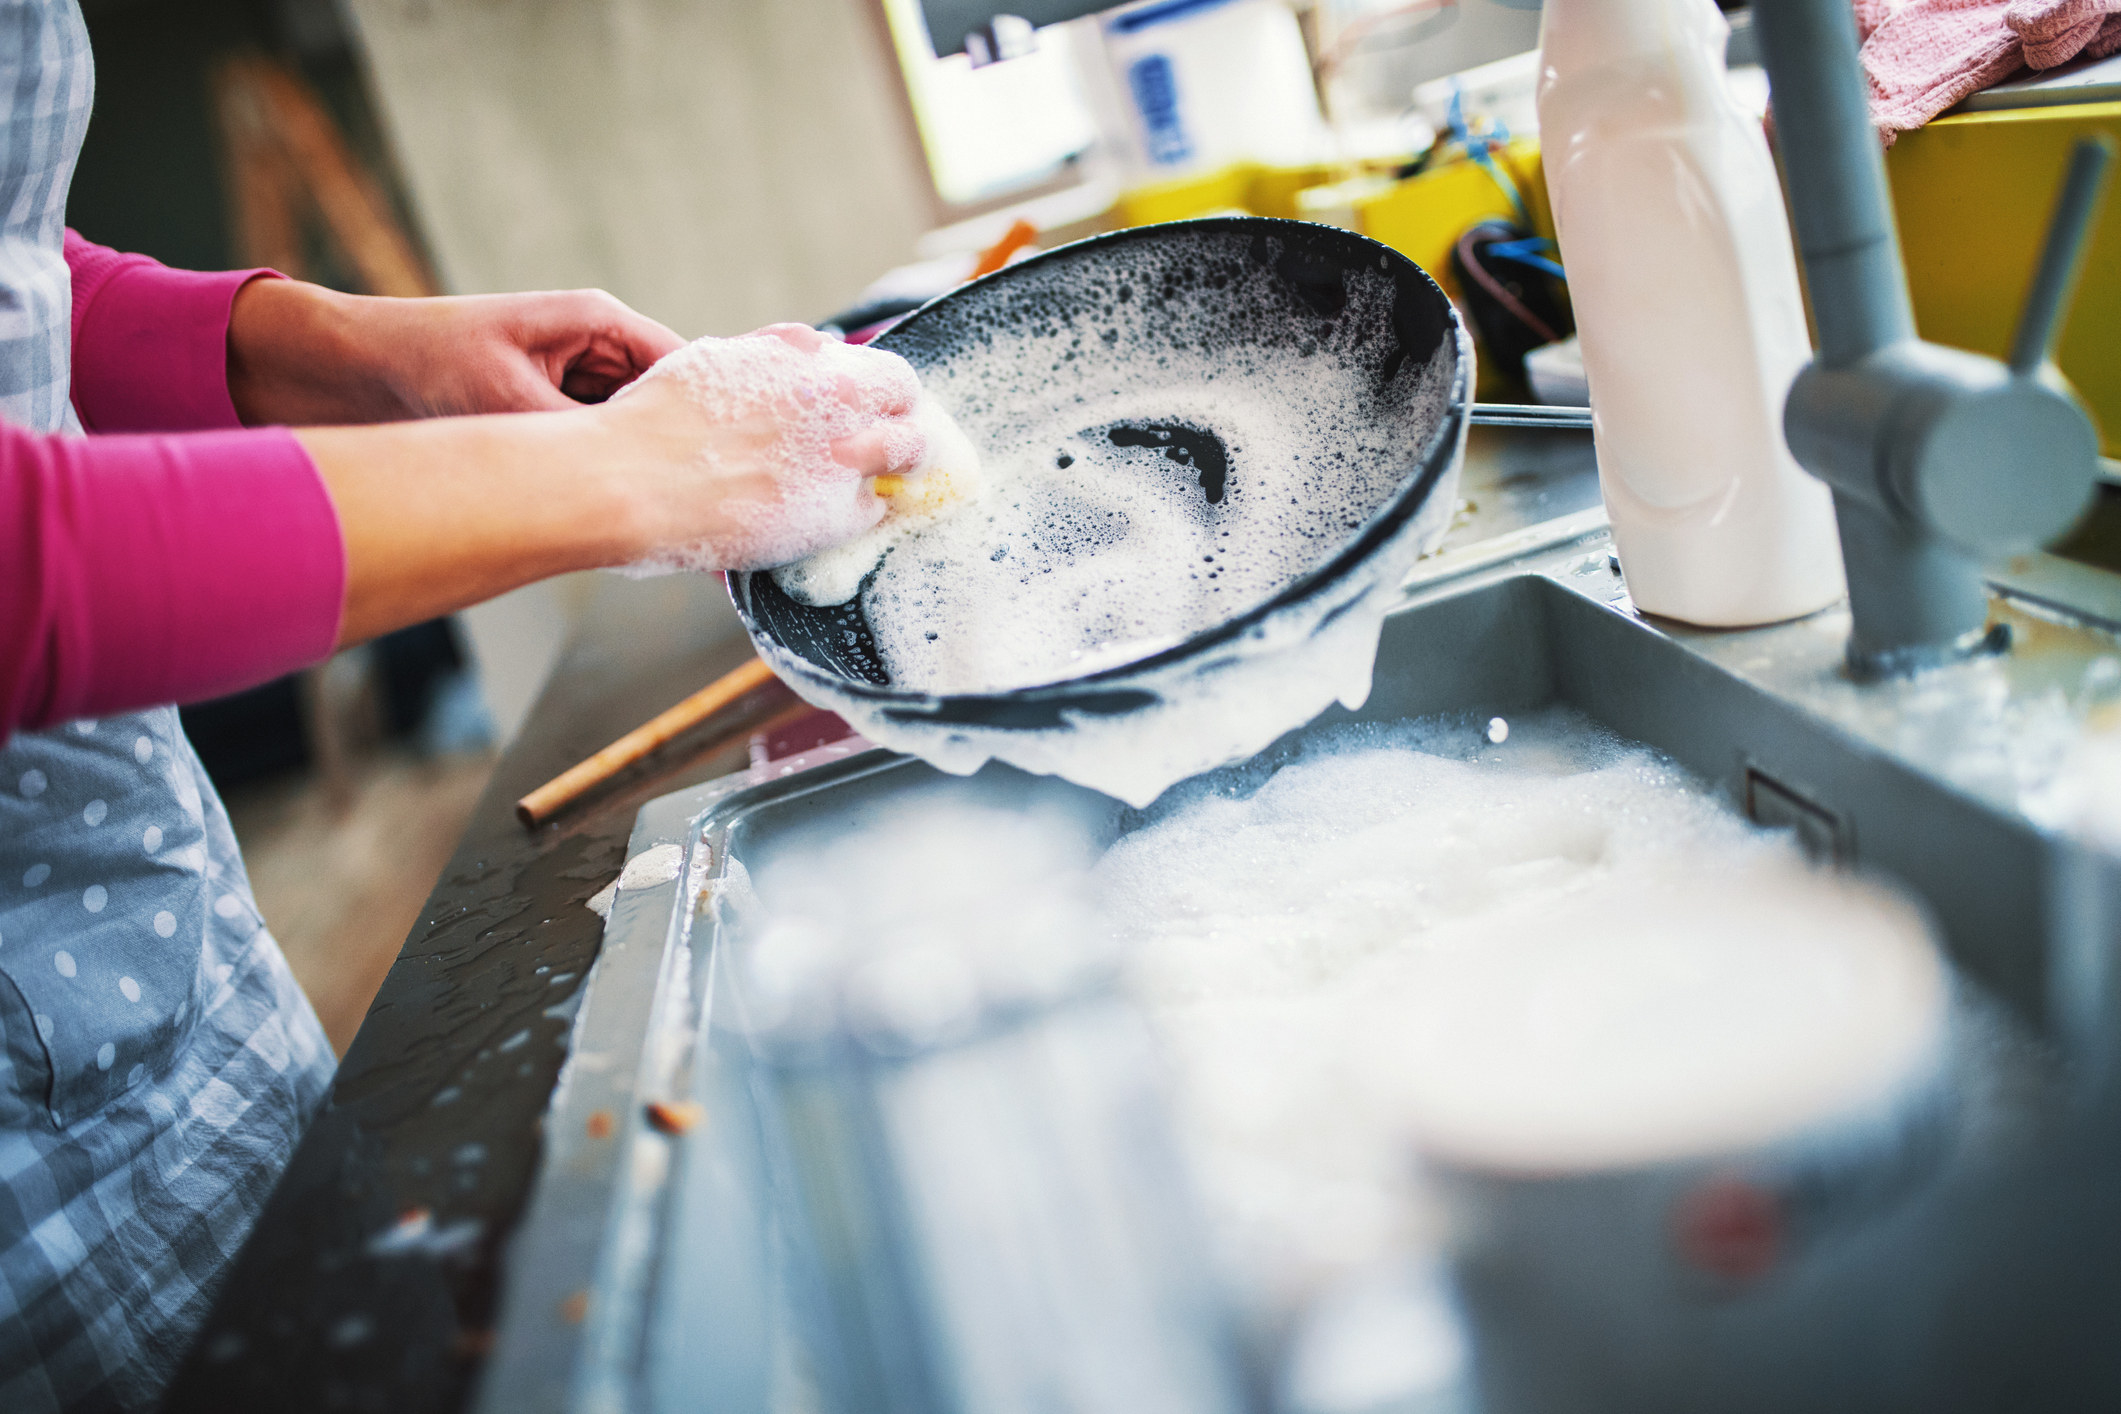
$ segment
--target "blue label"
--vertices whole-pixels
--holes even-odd
[[[1181,118],[1175,73],[1169,57],[1162,53],[1153,53],[1135,60],[1128,68],[1128,82],[1144,127],[1149,159],[1159,165],[1174,165],[1192,158],[1194,149]]]

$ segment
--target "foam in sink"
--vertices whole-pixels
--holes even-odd
[[[1754,1149],[1792,1131],[1885,1104],[1935,1057],[1946,1017],[1946,971],[1918,913],[1881,887],[1811,869],[1788,840],[1742,822],[1672,762],[1559,709],[1499,724],[1485,720],[1322,729],[1291,754],[1201,778],[1174,791],[1097,865],[1096,881],[1130,951],[1132,985],[1162,1036],[1176,1071],[1180,1115],[1224,1254],[1257,1300],[1287,1310],[1333,1276],[1429,1239],[1432,1216],[1415,1177],[1410,1141],[1460,1163],[1538,1171],[1588,1171]]]
[[[1813,869],[1788,838],[1748,825],[1676,764],[1561,708],[1522,715],[1319,728],[1291,747],[1179,786],[1100,852],[1111,810],[1085,795],[1071,808],[998,800],[977,786],[935,782],[814,821],[753,864],[767,927],[745,930],[736,965],[753,1029],[796,1041],[840,1029],[893,1055],[968,1044],[996,1018],[1063,1003],[1115,973],[1157,1034],[1173,1083],[1175,1119],[1218,1253],[1246,1307],[1274,1319],[1390,1254],[1427,1249],[1438,1234],[1415,1152],[1494,1172],[1592,1172],[1755,1152],[1893,1107],[1936,1071],[1948,1028],[1950,978],[1918,911],[1878,885]],[[734,859],[729,887],[753,898]]]

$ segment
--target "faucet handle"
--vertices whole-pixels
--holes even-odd
[[[2091,228],[2095,221],[2115,150],[2112,140],[2102,135],[2090,135],[2076,142],[2047,231],[2042,254],[2016,330],[2007,362],[2016,377],[2033,377],[2048,360],[2061,327],[2063,314],[2074,292]]]

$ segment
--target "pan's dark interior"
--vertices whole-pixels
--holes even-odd
[[[1259,218],[1221,218],[1125,231],[1057,249],[960,289],[918,312],[877,340],[875,345],[903,355],[920,371],[979,357],[998,328],[1053,342],[1056,359],[1074,359],[1078,331],[1066,316],[1094,305],[1130,339],[1198,338],[1199,314],[1233,289],[1232,260],[1263,267],[1289,296],[1286,316],[1255,336],[1260,347],[1276,355],[1305,356],[1349,309],[1348,276],[1355,270],[1384,271],[1395,283],[1390,315],[1355,336],[1393,341],[1381,367],[1387,385],[1409,358],[1424,362],[1447,349],[1453,326],[1448,300],[1418,267],[1383,246],[1337,228]],[[840,679],[886,689],[892,685],[858,599],[843,605],[813,608],[790,599],[766,573],[732,575],[733,596],[748,628]],[[1194,479],[1210,504],[1221,500],[1228,463],[1220,437],[1182,420],[1134,419],[1086,427],[1085,438]],[[1390,505],[1403,513],[1383,527],[1374,522],[1332,562],[1346,566],[1416,511],[1449,464],[1409,446],[1406,467]],[[1168,262],[1169,276],[1154,285],[1131,278],[1121,261],[1144,243],[1198,257]],[[1067,459],[1058,460],[1055,475],[1067,474]]]

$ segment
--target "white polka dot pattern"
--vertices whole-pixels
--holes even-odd
[[[216,894],[248,894],[233,835],[171,707],[43,732],[19,732],[0,744],[0,973],[0,1209],[0,1408],[148,1408],[196,1331],[208,1300],[327,1085],[332,1059],[314,1017],[268,934],[210,913]],[[94,92],[88,33],[74,0],[7,5],[0,27],[0,123],[8,130],[0,172],[0,416],[40,434],[81,430],[68,404],[68,268],[61,249],[67,188]],[[153,1003],[183,1003],[205,969],[234,963],[235,975],[183,1025]],[[167,831],[171,848],[198,851],[189,871],[139,845],[150,823]],[[95,914],[74,906],[89,885],[106,887],[108,908]],[[178,920],[173,940],[142,926],[163,910]],[[77,960],[78,978],[62,978],[50,963],[62,948]],[[140,983],[145,1005],[122,1002],[121,974]],[[15,886],[38,863],[56,888]],[[108,804],[103,829],[87,822],[92,799]],[[147,1264],[108,1261],[110,1253],[151,1253]],[[46,787],[26,795],[19,786],[33,770]]]
[[[54,731],[17,734],[0,747],[0,918],[9,942],[0,962],[0,1045],[4,1045],[8,1003],[21,1007],[21,1034],[30,1034],[32,1013],[50,1019],[36,1063],[50,1071],[30,1087],[61,1127],[100,1109],[125,1091],[124,1078],[140,1063],[149,1077],[163,1074],[191,1026],[172,1015],[203,984],[222,997],[241,985],[241,969],[222,975],[233,959],[247,956],[261,933],[227,821],[181,731],[173,708],[103,720],[93,732],[69,723]],[[99,1064],[98,1047],[112,1045],[117,1059]],[[210,942],[222,948],[217,957],[203,954]]]
[[[0,1309],[8,1291],[35,1293],[69,1347],[118,1369],[149,1341],[183,1349],[191,1331],[176,1305],[227,1262],[329,1081],[331,1052],[269,934],[261,929],[228,821],[169,709],[104,720],[97,729],[19,733],[0,746],[0,1137],[0,1209],[23,1217],[20,1230],[0,1233]],[[105,1270],[66,1251],[170,1250],[152,1289],[126,1288],[123,1321],[65,1335],[69,1298],[84,1312],[115,1310]],[[0,1372],[24,1368],[3,1308],[0,1312]],[[15,1384],[0,1373],[0,1409],[13,1410]],[[54,1260],[64,1272],[65,1292],[48,1286]]]

